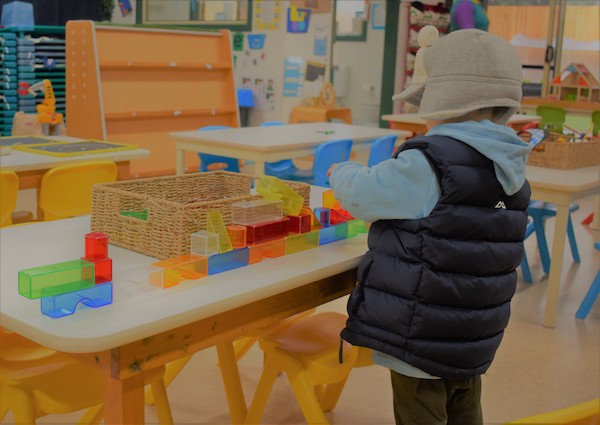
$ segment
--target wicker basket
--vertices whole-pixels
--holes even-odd
[[[231,224],[231,207],[233,203],[262,198],[251,193],[251,182],[256,178],[248,175],[223,171],[210,172],[132,180],[113,183],[98,184],[93,187],[91,222],[92,231],[103,232],[109,235],[109,243],[161,259],[173,258],[190,252],[190,235],[206,227],[206,212],[217,210],[221,211],[225,225]],[[286,181],[288,185],[304,198],[304,204],[308,207],[310,198],[310,185],[305,183]]]
[[[568,169],[592,166],[600,164],[600,139],[596,138],[585,142],[572,142],[562,143],[554,141],[550,139],[541,143],[536,150],[532,151],[529,156],[528,164],[541,167],[561,169]]]

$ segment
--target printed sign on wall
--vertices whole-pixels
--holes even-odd
[[[254,0],[254,17],[255,21],[254,25],[257,30],[277,30],[280,28],[281,16],[281,1],[265,0]]]
[[[306,63],[305,59],[301,57],[285,57],[284,84],[284,97],[297,97],[302,95],[303,87],[305,63]]]

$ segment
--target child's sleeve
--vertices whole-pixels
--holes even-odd
[[[342,207],[348,211],[355,217],[371,222],[382,219],[407,219],[424,217],[429,214],[439,199],[440,191],[437,178],[424,155],[416,149],[410,149],[402,152],[397,158],[384,161],[370,168],[355,162],[348,162],[337,164],[330,177],[330,185]]]

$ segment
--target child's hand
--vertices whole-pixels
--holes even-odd
[[[336,164],[332,164],[329,169],[327,173],[327,176],[331,176],[331,174],[336,166]]]

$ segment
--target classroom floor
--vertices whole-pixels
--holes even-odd
[[[507,421],[570,406],[600,397],[600,300],[596,303],[585,320],[575,319],[575,312],[600,267],[600,253],[593,248],[593,243],[600,240],[600,232],[580,224],[594,210],[596,200],[591,198],[580,202],[580,208],[573,216],[581,259],[581,264],[574,264],[566,247],[556,328],[550,329],[542,326],[547,280],[541,269],[535,238],[531,236],[526,242],[526,248],[534,279],[532,285],[520,281],[512,305],[512,316],[502,344],[491,367],[483,377],[483,405],[485,424],[501,424]],[[228,412],[216,356],[216,350],[212,348],[195,354],[192,360],[168,388],[175,424],[206,424],[217,425],[231,423]],[[382,367],[373,366],[353,370],[336,409],[326,414],[332,424],[388,425],[394,423],[389,372]],[[277,379],[263,418],[264,424],[300,424],[305,422],[285,376],[281,375]],[[255,345],[239,363],[239,367],[246,399],[250,401],[261,371],[262,352]],[[73,424],[81,417],[79,413],[41,418],[37,423]],[[319,310],[345,312],[346,297],[323,306]],[[146,407],[146,421],[150,424],[157,423],[154,407]],[[548,241],[552,241],[553,220],[549,220],[547,228]],[[10,413],[5,419],[5,423],[12,423]]]

